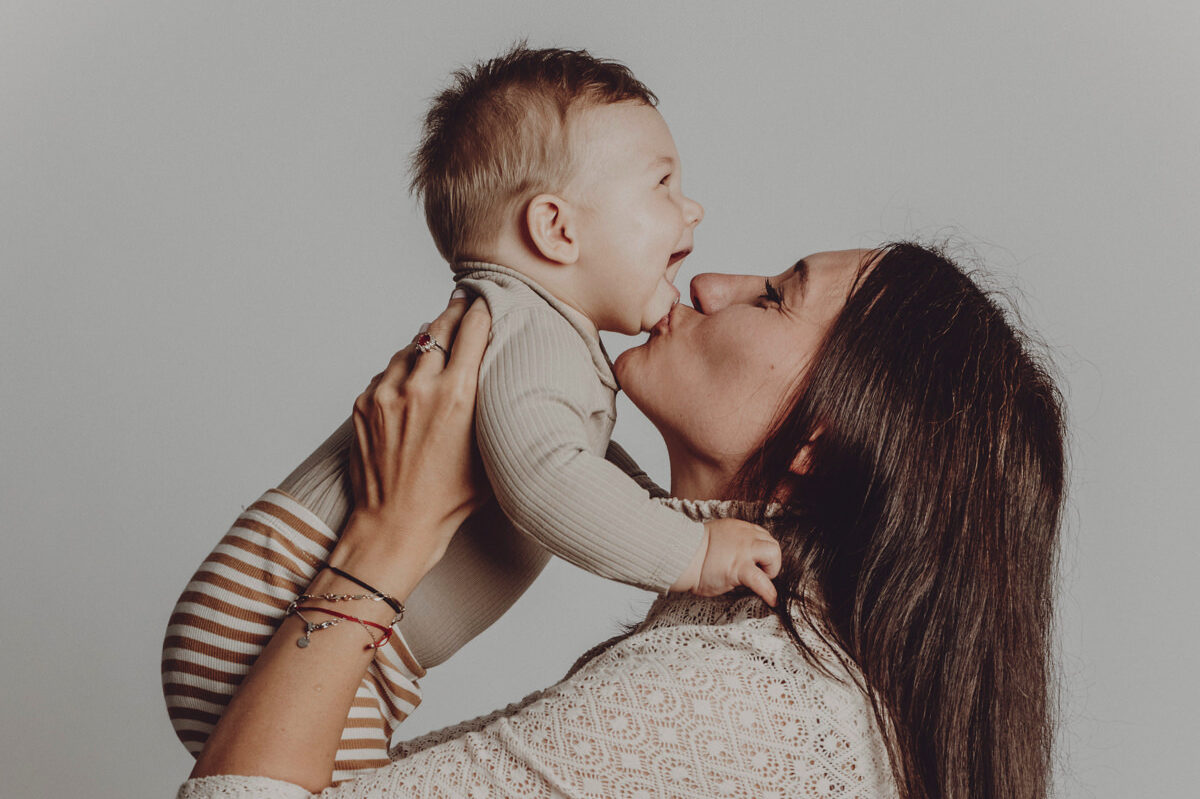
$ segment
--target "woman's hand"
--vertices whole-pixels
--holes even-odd
[[[490,489],[475,447],[473,421],[478,374],[490,327],[490,318],[485,301],[454,297],[427,332],[449,351],[418,352],[415,341],[394,355],[385,371],[376,376],[354,404],[355,447],[350,459],[350,474],[356,507],[330,562],[352,564],[347,550],[358,549],[403,560],[424,574],[442,557],[455,529],[490,496]]]
[[[479,368],[491,325],[485,302],[454,298],[428,331],[451,352],[447,360],[439,350],[420,355],[413,344],[400,351],[355,403],[354,418],[357,441],[351,460],[351,479],[357,505],[328,561],[403,602],[441,555],[461,522],[489,496],[490,489],[478,461],[473,440],[474,401]],[[324,631],[303,649],[296,646],[297,638],[308,634],[301,618],[289,616],[282,623],[237,690],[201,754],[191,775],[236,774],[268,776],[318,791],[328,785],[347,713],[375,651],[364,646],[360,625],[347,624]],[[357,586],[329,570],[320,570],[304,593],[314,596],[307,605],[329,606],[319,595],[330,593],[359,593]],[[350,611],[368,622],[390,624],[393,610],[384,603],[360,602]]]

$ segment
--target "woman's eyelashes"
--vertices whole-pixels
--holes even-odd
[[[782,297],[778,291],[768,278],[764,282],[764,293],[758,298],[760,301],[773,303],[777,305],[782,302]]]

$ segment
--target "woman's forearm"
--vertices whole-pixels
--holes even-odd
[[[477,378],[490,324],[486,305],[476,301],[468,311],[465,297],[455,296],[431,327],[428,338],[453,343],[453,353],[427,354],[413,343],[398,352],[353,404],[354,450],[348,465],[355,509],[327,563],[358,578],[353,582],[327,568],[317,573],[305,594],[362,594],[365,583],[403,602],[444,554],[456,529],[490,494],[474,451],[472,429]],[[292,616],[281,623],[234,696],[198,760],[192,777],[226,774],[269,777],[318,792],[329,783],[344,722],[376,650],[366,647],[368,628],[351,619],[309,636],[303,621]],[[393,624],[393,609],[385,603],[365,599],[323,606],[340,614],[353,605],[350,615],[377,626]],[[325,600],[308,599],[303,605],[321,608]]]
[[[295,644],[304,634],[304,623],[294,615],[284,620],[236,693],[208,741],[192,773],[193,777],[221,774],[238,774],[266,776],[300,785],[314,792],[328,786],[347,714],[375,651],[364,649],[369,637],[358,623],[344,621],[331,628],[312,633],[305,649]],[[397,548],[396,538],[379,536],[369,517],[353,517],[329,562],[403,602],[426,571],[427,552]],[[328,608],[386,626],[393,619],[393,611],[385,603],[365,600],[335,604],[313,599],[305,605]],[[363,594],[363,589],[328,570],[318,572],[306,594]],[[307,614],[315,621],[327,620],[323,613]]]

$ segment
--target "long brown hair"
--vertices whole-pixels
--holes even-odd
[[[779,577],[779,617],[804,655],[818,662],[798,633],[789,606],[850,658],[863,676],[902,796],[908,799],[1039,799],[1048,793],[1054,699],[1051,650],[1053,591],[1064,484],[1064,434],[1061,398],[1045,366],[999,304],[940,251],[901,242],[886,246],[861,270],[858,282],[787,409],[761,449],[744,466],[731,490],[742,497],[788,496],[794,524],[781,538],[785,565]],[[825,601],[819,617],[799,596],[814,588]],[[811,440],[803,475],[788,469]]]

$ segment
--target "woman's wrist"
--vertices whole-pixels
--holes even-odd
[[[393,606],[403,609],[402,600],[383,589],[377,589],[382,596],[376,595],[326,568],[320,570],[307,588],[303,597],[298,598],[297,607],[303,616],[309,616],[305,609],[316,608],[319,618],[314,617],[312,621],[329,621],[327,611],[346,615],[387,629],[400,620],[402,613],[397,613]]]
[[[355,511],[350,518],[327,562],[400,602],[404,602],[422,579],[444,554],[443,536],[434,535],[434,531],[422,529],[400,530],[395,522],[387,522],[368,512]],[[362,592],[362,586],[335,574],[329,570],[323,570],[313,582],[313,587],[330,586],[337,591]]]

